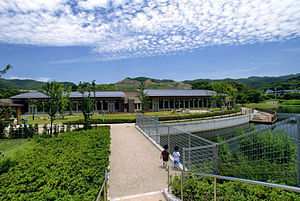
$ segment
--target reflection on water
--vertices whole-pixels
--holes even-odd
[[[221,137],[225,140],[236,136],[237,131],[241,129],[241,128],[246,131],[251,127],[251,123],[249,123],[241,125],[227,128],[210,131],[195,133],[197,135],[212,141],[215,142],[217,141],[217,136]],[[297,125],[296,122],[292,122],[294,123],[288,123],[284,125],[273,128],[273,129],[284,130],[293,138],[296,138],[297,129]],[[298,114],[284,113],[278,113],[278,122],[288,118],[293,117]],[[269,125],[267,124],[252,124],[258,129],[263,128]]]

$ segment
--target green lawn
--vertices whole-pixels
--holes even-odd
[[[69,121],[75,121],[80,119],[84,119],[82,114],[74,114],[72,115],[65,115],[63,120],[59,115],[56,115],[56,120],[55,118],[54,124],[60,124],[65,123]],[[28,119],[27,125],[28,124],[42,124],[49,123],[48,116],[49,115],[35,115],[35,120],[32,119],[32,115],[24,115],[21,117],[27,117]],[[135,113],[120,113],[118,114],[105,114],[104,117],[106,119],[135,119],[136,115]],[[172,116],[174,117],[182,115],[180,114],[182,113],[178,112],[174,114],[171,113],[171,111],[161,111],[157,112],[148,112],[144,114],[152,117],[156,117],[156,115],[159,117],[167,117]],[[100,114],[93,114],[91,119],[102,119],[104,115]],[[208,110],[220,111],[220,109],[219,108],[215,108],[211,109],[211,108]],[[187,116],[190,114],[183,114],[183,116]],[[200,111],[206,111],[205,109],[203,110],[197,110]],[[48,118],[47,119],[43,119],[46,118]]]
[[[0,139],[0,152],[2,152],[3,153],[5,157],[14,157],[17,153],[22,151],[24,147],[26,147],[28,145],[29,141],[28,139]]]

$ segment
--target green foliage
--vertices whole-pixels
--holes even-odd
[[[143,114],[145,112],[145,108],[148,102],[149,96],[148,96],[146,91],[145,93],[145,83],[143,82],[139,85],[138,89],[139,93],[138,98],[141,102],[141,106]]]
[[[14,89],[0,88],[0,99],[6,99],[11,97],[12,96],[13,96],[20,94],[25,92],[23,91],[18,90],[20,89]]]
[[[219,105],[222,105],[226,99],[222,99],[223,94],[227,94],[227,95],[231,100],[231,101],[242,104],[249,103],[257,103],[265,99],[264,98],[263,94],[259,91],[254,89],[250,89],[246,84],[230,81],[212,82],[204,81],[198,83],[194,83],[192,87],[194,89],[208,89],[213,90],[217,92],[217,94],[213,97]]]
[[[295,161],[296,157],[296,146],[284,130],[277,129],[272,131],[268,130],[261,133],[255,132],[253,125],[248,132],[253,131],[253,134],[243,136],[246,132],[242,129],[237,131],[237,135],[243,137],[236,141],[229,143],[221,143],[224,139],[218,138],[218,168],[219,175],[275,183],[294,186],[296,185],[296,165]],[[291,200],[300,199],[299,194],[281,190],[230,181],[218,180],[217,188],[218,200],[260,200],[264,199],[271,200]],[[188,175],[183,185],[184,190],[184,200],[209,200],[213,199],[213,181],[204,177]],[[180,177],[174,177],[171,182],[171,186],[175,195],[180,197]],[[207,167],[212,164],[206,164]]]
[[[110,146],[110,127],[100,127],[96,130],[92,130],[68,133],[52,138],[43,139],[38,137],[39,142],[35,142],[32,149],[26,151],[23,159],[15,166],[11,168],[7,172],[0,175],[0,200],[9,200],[17,198],[21,200],[94,200],[104,180],[104,173],[109,164]]]
[[[8,70],[12,68],[13,67],[9,64],[2,70],[0,70],[0,77],[1,77],[5,74],[6,74]]]
[[[82,112],[84,117],[84,128],[86,129],[90,128],[90,126],[91,116],[94,110],[95,106],[95,81],[92,81],[92,83],[86,82],[80,82],[78,85],[78,89],[79,91],[82,95],[82,100],[80,101],[81,109]],[[93,98],[92,95],[92,91],[93,93]]]
[[[292,192],[266,187],[255,185],[231,181],[217,180],[217,200],[223,201],[232,200],[296,200],[300,199],[299,194]],[[214,186],[213,179],[211,179],[199,176],[193,176],[187,175],[184,183],[183,184],[183,196],[184,200],[194,201],[203,200],[214,200]],[[180,198],[181,194],[180,193],[180,176],[176,176],[171,178],[170,185],[172,189],[172,193],[177,197]]]
[[[281,103],[283,105],[300,105],[300,100],[287,100]]]
[[[55,116],[58,111],[62,110],[61,107],[63,101],[62,100],[66,97],[64,97],[62,85],[55,81],[50,81],[52,82],[48,82],[43,88],[44,92],[44,94],[49,97],[43,101],[43,103],[44,111],[49,115],[50,119],[50,137],[52,137],[53,129],[52,127]]]

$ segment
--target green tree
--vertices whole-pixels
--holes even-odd
[[[78,90],[82,95],[82,99],[80,103],[81,104],[81,108],[84,118],[84,128],[86,129],[90,128],[90,119],[94,110],[95,104],[95,85],[93,80],[92,83],[86,82],[80,82],[78,85]],[[94,96],[91,95],[92,91],[94,94]]]
[[[58,109],[58,113],[59,112],[62,119],[64,119],[64,112],[67,110],[71,103],[70,104],[70,99],[69,97],[72,90],[72,89],[71,85],[68,89],[68,90],[65,91],[63,96],[61,97],[60,101],[60,105]]]
[[[43,86],[43,93],[49,97],[45,100],[43,102],[44,111],[49,115],[50,119],[50,137],[52,137],[53,129],[53,122],[55,118],[56,113],[59,111],[61,104],[61,100],[62,100],[64,95],[63,93],[63,89],[61,84],[55,81],[52,81]]]
[[[148,96],[146,91],[145,93],[145,83],[143,82],[141,83],[140,84],[138,88],[139,95],[137,96],[138,98],[141,102],[142,113],[146,112],[145,111],[145,108],[148,102],[149,96]]]
[[[200,89],[209,90],[213,90],[213,86],[212,83],[211,83],[207,81],[200,81],[202,82],[197,82],[192,85],[192,89]]]

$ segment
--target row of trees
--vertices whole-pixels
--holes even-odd
[[[231,102],[234,104],[257,103],[264,100],[265,98],[261,91],[256,90],[252,89],[249,88],[248,85],[236,82],[228,81],[215,82],[201,81],[203,82],[198,82],[192,85],[192,89],[201,89],[212,90],[216,92],[216,94],[213,94],[213,98],[214,98],[218,105],[222,106]],[[227,98],[223,98],[226,93]]]
[[[53,129],[53,122],[57,113],[60,113],[63,117],[63,113],[67,110],[71,103],[70,97],[70,93],[72,90],[72,88],[67,89],[69,90],[64,91],[62,84],[55,81],[52,81],[43,86],[43,92],[48,98],[43,101],[43,108],[45,112],[49,115],[50,119],[50,137],[52,137]],[[95,107],[95,81],[90,82],[92,83],[86,82],[80,82],[77,89],[82,95],[82,101],[80,101],[81,107],[82,112],[84,117],[84,128],[86,129],[90,128],[90,120]]]

